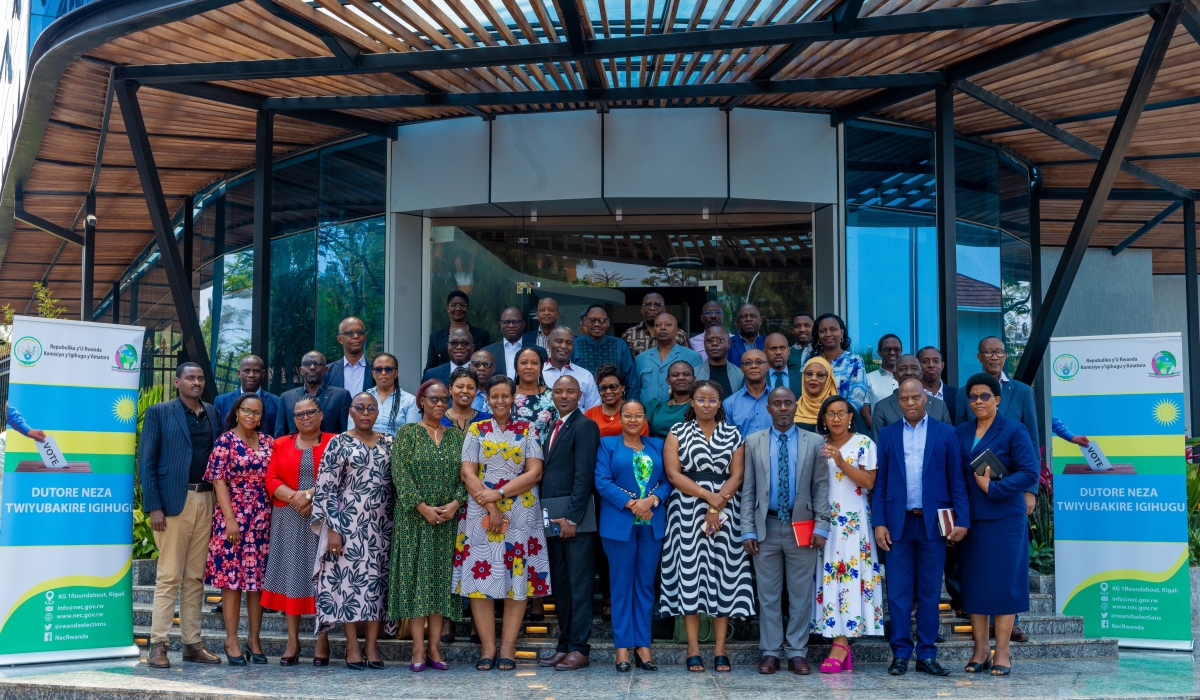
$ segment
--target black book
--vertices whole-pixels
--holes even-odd
[[[1009,471],[991,450],[987,449],[972,461],[970,466],[977,475],[982,476],[985,472],[986,468],[991,467],[991,478],[994,480],[1002,479],[1010,475]]]

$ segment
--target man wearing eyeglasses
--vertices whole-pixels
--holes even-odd
[[[599,304],[593,304],[581,315],[580,326],[583,335],[575,339],[574,351],[570,361],[594,374],[602,364],[611,363],[624,372],[627,378],[625,398],[630,401],[640,397],[640,380],[637,374],[633,355],[625,341],[609,334],[610,320],[606,306]]]
[[[703,355],[706,349],[705,344],[706,332],[708,328],[717,327],[724,331],[730,340],[733,334],[723,327],[725,320],[723,307],[718,301],[712,300],[705,303],[701,310],[702,332],[691,338],[689,342],[692,349]]]
[[[279,397],[265,390],[263,386],[266,373],[264,360],[250,353],[241,359],[238,369],[239,386],[232,391],[217,396],[214,403],[221,425],[225,425],[225,420],[235,399],[243,393],[255,393],[263,400],[264,412],[261,423],[268,431],[274,428],[279,406]]]
[[[656,318],[665,311],[665,301],[663,296],[655,291],[644,295],[641,306],[642,322],[628,329],[623,333],[622,338],[628,345],[632,354],[636,358],[642,353],[658,345],[655,327]],[[691,350],[686,332],[677,326],[675,343]]]
[[[337,341],[343,348],[344,356],[328,367],[325,381],[329,386],[343,388],[353,396],[373,387],[375,383],[364,354],[367,337],[364,322],[356,317],[347,317],[339,323]]]
[[[465,292],[456,289],[447,294],[447,311],[450,323],[448,327],[437,330],[431,333],[427,352],[426,371],[450,361],[447,345],[450,332],[456,329],[466,330],[477,348],[483,348],[491,343],[490,333],[486,329],[473,326],[466,321],[469,310],[469,297]]]
[[[432,379],[437,379],[448,387],[450,374],[456,369],[468,366],[476,347],[469,331],[464,328],[457,328],[449,331],[447,345],[447,353],[450,359],[445,363],[425,371],[422,377],[422,382]]]
[[[531,339],[527,340],[524,332],[525,322],[519,309],[512,307],[508,307],[501,313],[499,324],[502,338],[497,342],[482,348],[492,354],[495,365],[495,372],[506,375],[515,380],[516,376],[515,356],[522,349],[526,347],[533,347],[541,357],[543,364],[547,358],[546,350],[537,345],[535,341]]]
[[[327,365],[322,353],[314,350],[305,354],[302,358],[299,373],[304,385],[285,392],[280,396],[280,404],[275,423],[275,438],[296,433],[294,410],[296,401],[306,395],[315,399],[323,412],[322,432],[339,433],[346,431],[349,410],[351,402],[351,394],[343,388],[331,386],[325,381]]]
[[[769,363],[765,353],[761,350],[747,350],[743,355],[741,361],[741,370],[746,384],[723,401],[727,422],[737,427],[742,435],[749,435],[771,427],[772,421],[768,411],[768,398],[769,390],[766,379]]]
[[[867,374],[866,378],[869,387],[868,398],[874,414],[874,405],[892,395],[898,387],[899,383],[896,376],[896,369],[897,361],[903,352],[901,339],[896,334],[888,333],[880,338],[876,346],[876,351],[881,359],[881,364],[879,368]]]
[[[745,380],[740,368],[728,362],[728,354],[730,338],[728,332],[722,326],[710,325],[705,329],[703,350],[706,360],[695,372],[695,380],[715,380],[721,387],[723,392],[722,396],[729,397],[744,386]]]
[[[471,407],[480,412],[492,413],[487,399],[486,388],[487,383],[496,372],[496,364],[492,353],[487,350],[480,350],[472,354],[468,367],[475,373],[477,384],[477,393]]]

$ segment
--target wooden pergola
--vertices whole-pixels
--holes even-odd
[[[71,310],[86,317],[150,240],[157,240],[189,357],[206,359],[188,275],[175,242],[172,216],[206,185],[255,167],[255,289],[268,287],[271,162],[281,155],[356,133],[389,135],[396,126],[421,121],[549,110],[684,107],[828,112],[833,124],[871,115],[934,128],[938,182],[952,181],[954,134],[985,140],[1035,163],[1041,176],[1030,217],[1036,244],[1066,247],[1037,316],[1019,376],[1034,376],[1086,247],[1152,249],[1155,274],[1188,274],[1190,347],[1200,348],[1196,319],[1195,189],[1200,187],[1200,13],[1192,0],[623,0],[96,0],[55,21],[37,40],[17,138],[0,199],[0,300],[24,309],[34,280],[51,283]],[[954,188],[937,188],[943,309],[954,309]],[[256,296],[253,346],[266,343],[265,301]],[[954,315],[943,313],[943,350],[954,357]]]

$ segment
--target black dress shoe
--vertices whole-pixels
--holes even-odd
[[[944,643],[946,642],[946,638],[942,635],[938,634],[935,639],[935,643],[939,644]]]
[[[246,644],[243,650],[244,655],[249,657],[251,663],[258,665],[264,665],[268,663],[268,660],[265,654],[257,654],[252,652]]]
[[[631,668],[631,665],[629,661],[622,661],[620,662],[616,662],[615,667],[618,672],[625,673],[630,672]]]
[[[1028,642],[1029,640],[1029,635],[1022,630],[1017,625],[1013,625],[1010,637],[1010,641],[1021,643]]]
[[[247,662],[245,656],[241,655],[235,656],[230,655],[226,650],[227,661],[230,666],[246,666]]]
[[[366,667],[371,670],[383,670],[385,667],[383,660],[377,661],[373,661],[367,660]]]
[[[908,669],[908,659],[902,659],[897,657],[893,659],[888,668],[888,673],[894,676],[898,676],[906,674]]]
[[[347,669],[357,671],[362,671],[366,670],[366,664],[364,661],[356,662],[349,662],[348,659],[345,663]]]
[[[939,664],[935,657],[930,659],[918,660],[916,664],[916,671],[935,676],[946,676],[950,675],[950,671]]]

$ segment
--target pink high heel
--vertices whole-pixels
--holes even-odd
[[[824,659],[818,670],[822,673],[834,674],[844,671],[851,671],[853,667],[852,653],[849,647],[845,645],[835,643],[831,646],[846,649],[847,654],[846,658],[842,660],[831,658]]]

